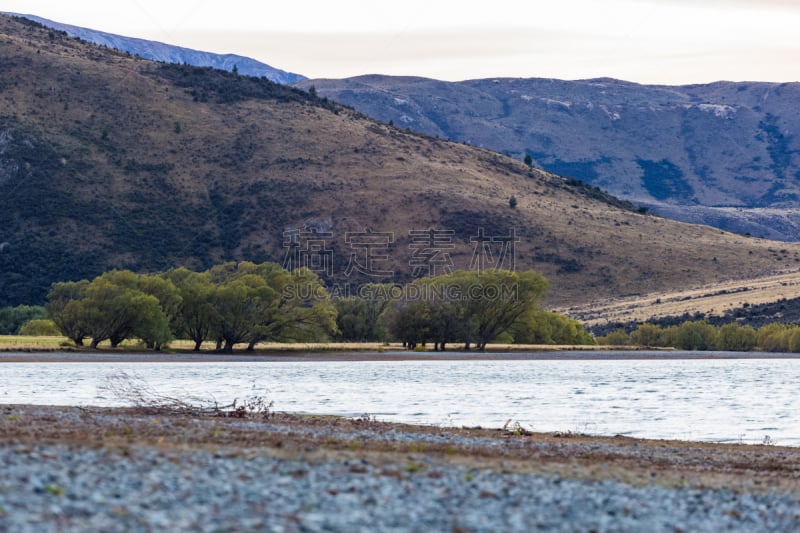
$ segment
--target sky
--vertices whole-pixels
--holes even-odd
[[[0,0],[0,11],[35,14],[59,22],[208,51],[243,55],[312,78],[341,78],[365,74],[415,75],[451,81],[497,77],[538,77],[568,79],[610,77],[642,83],[670,84],[705,83],[719,80],[787,82],[800,80],[800,0],[511,0],[475,1],[409,0],[402,2],[354,0],[251,1],[173,0],[58,1],[54,0]]]

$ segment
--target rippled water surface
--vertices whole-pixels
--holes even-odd
[[[119,398],[110,397],[100,387],[112,373],[122,370],[141,377],[157,392],[183,398],[215,398],[223,404],[250,395],[253,388],[273,401],[277,411],[336,414],[350,416],[369,414],[383,420],[455,426],[501,427],[509,419],[536,431],[574,431],[595,434],[621,434],[640,437],[759,443],[766,437],[782,445],[800,445],[799,360],[750,360],[673,360],[449,361],[156,363],[3,363],[0,367],[0,402],[70,405],[123,405]]]

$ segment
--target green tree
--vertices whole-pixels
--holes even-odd
[[[630,338],[633,344],[644,347],[651,346],[661,346],[663,341],[663,330],[658,326],[651,323],[642,323],[637,326],[637,329],[630,333]]]
[[[256,267],[256,271],[276,293],[277,301],[272,313],[263,317],[254,334],[249,341],[248,350],[253,350],[255,343],[264,341],[301,342],[326,341],[329,336],[338,332],[336,324],[336,309],[329,294],[316,274],[309,269],[303,268],[288,272],[276,263],[262,263]]]
[[[793,327],[788,335],[788,350],[793,353],[797,353],[800,352],[800,327]]]
[[[464,348],[468,350],[472,341],[479,350],[484,350],[488,343],[510,328],[521,317],[526,313],[537,308],[547,289],[548,281],[538,272],[531,270],[518,273],[513,271],[491,269],[479,272],[458,271],[453,273],[450,282],[458,285],[460,294],[466,305],[464,317],[468,330],[468,337]]]
[[[532,157],[528,154],[526,154],[524,158],[524,163],[530,168],[532,167],[533,163]]]
[[[91,337],[90,348],[96,348],[101,341],[109,340],[112,348],[116,347],[123,341],[134,336],[160,343],[165,342],[165,332],[169,331],[168,319],[162,310],[158,299],[141,291],[121,286],[112,282],[111,277],[104,275],[94,279],[87,288],[84,299],[72,301],[67,305],[67,310],[72,306],[76,307],[76,314],[82,318],[87,336]]]
[[[337,326],[339,331],[338,338],[347,341],[373,341],[384,340],[386,336],[380,317],[388,306],[393,301],[392,292],[397,288],[392,284],[366,284],[361,287],[357,296],[341,297],[334,300],[337,312]]]
[[[715,348],[717,337],[717,331],[714,326],[705,321],[700,320],[698,321],[687,321],[678,326],[677,330],[673,339],[673,347],[685,350],[709,350]]]
[[[412,289],[410,296],[420,295],[427,306],[427,312],[429,316],[428,337],[434,344],[434,350],[445,351],[447,343],[466,342],[470,335],[468,312],[468,303],[461,291],[462,287],[458,281],[458,275],[446,274],[431,278],[424,278],[417,280],[410,285]]]
[[[511,209],[515,209],[517,206],[517,199],[513,194],[509,199],[509,206]]]
[[[339,339],[345,341],[352,341],[363,342],[369,340],[375,340],[372,336],[372,329],[367,321],[367,302],[365,299],[355,296],[336,298],[334,302],[337,312],[337,326],[339,330]]]
[[[552,337],[553,344],[568,345],[592,345],[596,344],[596,340],[584,327],[580,322],[560,314],[544,311],[544,313],[551,325]]]
[[[47,312],[45,308],[40,306],[35,306],[21,305],[14,307],[7,307],[0,309],[0,335],[13,335],[17,334],[22,326],[31,320],[46,318]]]
[[[181,302],[181,297],[177,287],[167,277],[156,275],[146,275],[137,274],[128,270],[113,270],[100,276],[91,283],[103,281],[126,289],[155,297],[162,312],[153,314],[148,308],[146,313],[139,317],[140,321],[135,327],[135,333],[145,344],[150,349],[159,350],[173,338],[172,327],[176,321]],[[113,346],[117,346],[116,335],[110,338]],[[125,338],[129,337],[131,333],[127,333]]]
[[[270,314],[271,308],[275,307],[278,296],[266,283],[260,276],[249,274],[227,282],[218,287],[213,294],[213,303],[218,314],[218,335],[224,342],[223,352],[231,353],[235,345],[249,341],[257,334],[256,329],[262,318]]]
[[[404,297],[396,300],[389,305],[382,317],[387,330],[393,338],[404,343],[409,349],[413,349],[419,344],[423,344],[430,338],[431,318],[431,311],[426,301],[420,299]]]
[[[329,295],[316,275],[308,269],[298,269],[290,273],[275,263],[263,263],[258,265],[248,262],[223,264],[209,270],[211,281],[218,280],[222,282],[214,293],[213,303],[219,315],[217,333],[224,343],[224,351],[231,352],[236,344],[247,342],[249,350],[253,350],[256,343],[266,341],[301,341],[324,340],[328,335],[336,332],[336,310]]]
[[[622,346],[631,345],[632,343],[630,335],[621,327],[610,332],[606,335],[598,340],[600,344],[612,346]]]
[[[211,338],[212,333],[217,330],[219,315],[213,303],[216,286],[212,283],[208,273],[197,273],[184,268],[179,268],[166,273],[167,278],[175,285],[181,298],[174,322],[174,330],[176,334],[194,341],[194,351],[200,351],[203,342]]]
[[[742,352],[754,350],[757,342],[757,335],[755,329],[749,326],[743,326],[735,322],[731,322],[720,327],[717,333],[716,347],[720,350],[731,351],[740,351]]]
[[[778,323],[772,323],[761,327],[757,331],[757,345],[761,351],[770,352],[785,352],[789,351],[789,336],[791,332],[792,326],[788,324]]]
[[[84,298],[90,282],[87,280],[54,283],[48,295],[48,302],[45,307],[49,317],[57,326],[63,335],[71,339],[78,346],[82,346],[84,340],[88,335],[85,323],[83,309],[77,302]]]
[[[532,312],[527,313],[520,318],[511,329],[514,344],[527,344],[593,345],[597,343],[590,333],[586,331],[583,325],[579,322],[563,315],[542,309],[536,309]]]
[[[20,329],[19,334],[27,336],[62,336],[60,331],[54,321],[47,319],[34,319],[25,323]]]

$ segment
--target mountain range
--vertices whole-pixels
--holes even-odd
[[[549,79],[513,79],[503,78],[448,82],[422,78],[371,75],[339,80],[309,80],[298,83],[302,87],[314,86],[318,93],[360,110],[373,118],[415,131],[507,153],[520,160],[529,155],[534,165],[558,174],[577,178],[664,216],[693,223],[703,223],[736,232],[787,241],[800,239],[800,83],[721,82],[702,85],[672,86],[643,85],[611,79],[568,81]]]
[[[540,270],[551,282],[548,305],[563,306],[610,297],[705,285],[724,279],[757,277],[769,272],[798,268],[800,245],[768,241],[656,217],[587,183],[532,168],[513,156],[417,133],[375,120],[320,95],[257,78],[205,67],[159,63],[73,38],[24,19],[0,16],[0,241],[0,306],[42,303],[52,282],[92,277],[113,267],[151,273],[182,265],[199,270],[230,260],[275,261],[290,267],[295,258],[308,259],[333,290],[346,291],[368,281],[404,282],[437,269],[495,267]]]
[[[521,158],[530,157],[533,164],[548,171],[579,179],[668,218],[709,225],[743,234],[785,241],[800,241],[800,143],[796,134],[800,125],[800,83],[727,82],[682,86],[650,86],[610,79],[568,81],[548,79],[490,79],[449,82],[414,77],[363,76],[341,80],[309,80],[242,56],[214,54],[57,23],[40,17],[24,15],[30,19],[88,41],[160,61],[232,70],[235,66],[242,75],[265,76],[275,82],[315,88],[319,94],[355,108],[373,118],[428,135],[463,142]]]
[[[304,80],[304,76],[282,70],[248,57],[234,54],[223,54],[201,51],[144,39],[129,37],[57,22],[33,15],[25,14],[5,13],[13,16],[22,17],[39,23],[48,28],[64,32],[71,37],[79,38],[92,43],[134,54],[146,59],[168,63],[184,64],[209,67],[229,71],[235,68],[240,74],[257,77],[265,77],[277,83],[289,84]]]

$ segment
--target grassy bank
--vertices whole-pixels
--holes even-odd
[[[408,351],[401,343],[361,342],[293,343],[282,343],[271,342],[257,344],[253,353],[316,353],[339,352],[387,352]],[[16,336],[0,336],[0,351],[80,351],[95,352],[87,346],[79,347],[65,337]],[[624,350],[634,350],[638,348],[630,346],[615,347],[609,346],[567,345],[499,344],[489,344],[485,351],[489,353],[569,351]],[[99,351],[128,352],[149,351],[137,340],[124,341],[117,349],[111,349],[108,341],[99,344]],[[186,340],[175,340],[163,352],[168,353],[193,353],[194,342]],[[215,342],[205,342],[201,348],[201,353],[215,353]],[[448,352],[460,352],[464,347],[460,344],[453,344],[448,347]],[[426,347],[419,346],[416,351],[433,353],[432,346]],[[238,354],[246,354],[243,346],[234,351]]]

